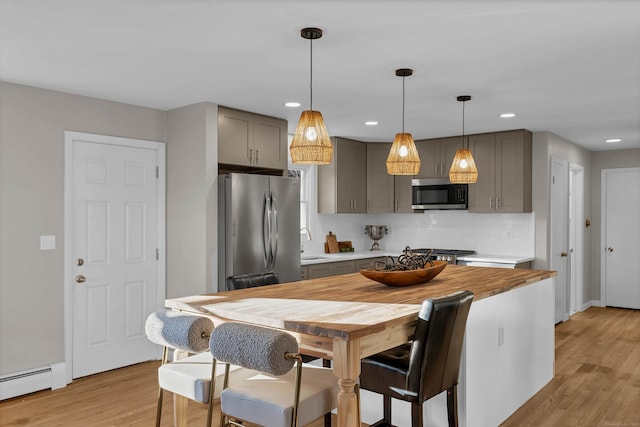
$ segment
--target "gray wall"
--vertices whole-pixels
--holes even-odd
[[[168,111],[167,181],[167,298],[213,292],[217,292],[217,105],[209,103],[201,103]]]
[[[605,250],[601,246],[601,174],[603,169],[607,169],[631,167],[640,167],[640,149],[629,149],[623,150],[592,152],[592,172],[591,177],[592,199],[591,220],[592,218],[591,234],[592,238],[591,243],[590,269],[589,273],[591,277],[591,292],[593,300],[600,301],[601,293],[601,250]],[[629,187],[631,191],[640,191],[640,183],[629,183]]]
[[[64,360],[64,306],[63,302],[64,238],[64,131],[68,130],[156,141],[166,141],[166,112],[80,96],[0,82],[0,375],[39,367]],[[56,249],[52,251],[39,251],[39,235],[56,235]]]

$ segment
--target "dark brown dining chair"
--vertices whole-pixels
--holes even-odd
[[[232,290],[243,289],[280,283],[277,273],[270,271],[271,272],[258,273],[241,275],[231,276],[226,279],[226,285],[228,290]]]
[[[408,343],[363,359],[361,365],[360,388],[378,393],[383,395],[383,419],[370,426],[374,427],[391,426],[391,397],[411,403],[412,427],[423,427],[423,402],[447,390],[447,407],[449,427],[458,427],[457,408],[457,388],[462,346],[466,323],[473,296],[470,291],[461,291],[450,295],[435,299],[430,299],[423,302],[419,313],[413,340]]]

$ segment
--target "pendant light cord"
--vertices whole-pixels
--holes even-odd
[[[405,76],[402,77],[403,88],[402,93],[403,93],[402,100],[402,133],[405,133]]]
[[[312,86],[313,78],[313,38],[310,38],[310,90],[310,110],[313,110],[312,106],[313,104],[313,84]]]
[[[464,101],[462,102],[463,106],[463,112],[462,131],[463,148],[465,147],[465,143],[464,139],[465,133],[465,107],[466,101]],[[468,149],[469,147],[467,142],[467,144],[466,143]]]

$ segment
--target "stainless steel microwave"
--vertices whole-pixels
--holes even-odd
[[[434,178],[430,179],[412,179],[412,209],[438,209],[463,210],[468,209],[468,184],[451,184],[448,178]]]

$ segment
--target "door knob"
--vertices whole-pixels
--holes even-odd
[[[567,257],[567,252],[561,252],[560,256],[563,257]]]
[[[84,264],[84,260],[81,258],[77,258],[76,261],[76,265],[78,266],[82,266]]]
[[[607,250],[609,252],[613,252],[614,251],[612,247],[608,247]]]
[[[86,280],[85,276],[81,275],[77,275],[75,278],[76,283],[84,283]]]

